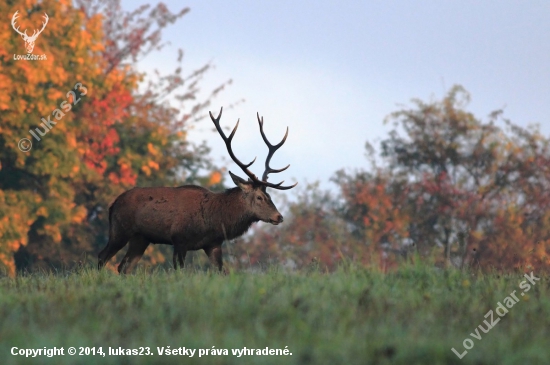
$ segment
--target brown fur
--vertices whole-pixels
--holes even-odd
[[[173,265],[183,267],[186,251],[203,249],[208,256],[212,264],[222,271],[222,253],[221,246],[224,240],[231,240],[245,233],[253,223],[260,220],[274,224],[282,223],[283,218],[265,191],[265,187],[230,174],[237,187],[217,194],[199,186],[190,185],[174,188],[168,187],[146,188],[134,188],[123,193],[109,206],[109,243],[99,254],[98,266],[100,270],[129,240],[130,244],[128,251],[118,267],[118,272],[126,272],[137,263],[150,243],[170,244],[174,246]]]

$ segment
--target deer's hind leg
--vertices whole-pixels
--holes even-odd
[[[173,259],[173,263],[174,269],[178,269],[178,263],[180,268],[183,268],[187,251],[185,249],[182,244],[174,244]]]
[[[98,255],[98,269],[102,269],[109,260],[121,249],[125,246],[128,241],[129,237],[122,233],[117,232],[114,228],[110,231],[108,244],[106,246]]]
[[[130,241],[128,250],[118,267],[118,272],[125,274],[130,271],[141,258],[146,250],[150,243],[148,240],[141,236],[135,236],[130,239]]]

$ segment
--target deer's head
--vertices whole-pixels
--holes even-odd
[[[280,169],[274,169],[269,166],[270,161],[273,155],[284,143],[288,135],[288,127],[283,139],[277,145],[272,145],[268,140],[263,131],[263,117],[261,118],[257,115],[261,135],[269,150],[265,163],[265,169],[261,180],[253,173],[248,169],[255,161],[255,159],[247,164],[242,163],[235,155],[232,150],[231,142],[239,125],[239,120],[228,138],[220,126],[220,119],[222,114],[223,108],[215,119],[210,111],[210,116],[218,132],[224,141],[229,154],[232,159],[243,171],[247,175],[249,179],[245,180],[234,174],[229,172],[234,182],[243,192],[248,208],[259,220],[276,225],[283,222],[283,218],[275,206],[266,190],[268,187],[279,190],[287,190],[295,187],[297,183],[290,186],[282,186],[283,181],[279,183],[275,184],[267,182],[269,173],[278,173],[287,169],[290,165]]]

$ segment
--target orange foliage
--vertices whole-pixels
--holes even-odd
[[[107,231],[107,205],[121,192],[137,184],[150,185],[176,185],[187,179],[188,183],[210,175],[204,149],[195,149],[185,141],[184,121],[200,112],[208,103],[195,97],[196,84],[208,66],[187,77],[180,77],[180,68],[168,75],[151,78],[144,94],[138,92],[138,83],[146,77],[134,71],[137,58],[156,48],[161,40],[160,30],[186,14],[187,8],[174,15],[161,3],[152,9],[144,7],[131,14],[119,10],[119,0],[42,0],[18,0],[0,3],[0,12],[10,17],[19,11],[18,26],[31,29],[42,23],[44,12],[49,16],[49,22],[37,39],[33,53],[47,56],[45,60],[14,60],[14,54],[26,53],[22,39],[12,28],[8,20],[0,24],[0,201],[0,264],[11,276],[17,268],[64,266],[80,260],[87,254],[94,256],[105,243]],[[183,102],[175,108],[157,95],[169,96],[182,91],[188,98],[174,97],[194,105],[189,107]],[[32,141],[31,151],[22,152],[18,144],[23,137]],[[203,177],[196,174],[201,168],[207,170]],[[44,126],[43,121],[49,121],[50,127]],[[36,140],[31,131],[41,139]]]

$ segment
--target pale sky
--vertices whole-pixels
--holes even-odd
[[[214,101],[213,112],[242,98],[247,101],[230,110],[225,110],[221,121],[223,126],[233,126],[239,117],[241,123],[234,141],[236,155],[246,162],[258,155],[258,160],[250,169],[261,175],[267,150],[260,136],[256,119],[257,110],[264,118],[267,137],[277,143],[289,125],[289,138],[273,159],[273,168],[291,164],[290,169],[269,180],[304,183],[320,180],[323,187],[332,187],[328,181],[337,169],[367,167],[364,145],[367,140],[377,147],[391,127],[382,123],[386,116],[414,98],[425,100],[439,99],[455,84],[461,84],[471,93],[472,101],[468,107],[477,117],[485,119],[492,110],[503,108],[505,117],[520,125],[539,123],[545,136],[550,134],[550,1],[324,1],[164,1],[174,13],[187,5],[192,11],[164,32],[163,38],[171,44],[139,63],[142,70],[174,68],[178,47],[185,50],[184,66],[190,71],[212,60],[216,68],[204,79],[203,88],[206,92],[229,78],[234,83]],[[196,141],[207,139],[216,161],[227,155],[222,139],[211,131],[211,122],[206,118],[189,137]],[[122,0],[123,8],[130,10],[147,1]],[[232,162],[228,168],[243,175]]]

